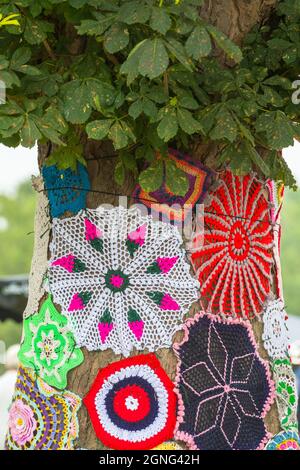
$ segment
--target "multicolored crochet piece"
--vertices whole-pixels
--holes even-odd
[[[120,361],[109,365],[100,371],[89,393],[83,400],[87,408],[98,439],[106,446],[113,449],[126,450],[144,450],[151,449],[167,440],[172,438],[176,421],[176,396],[173,390],[174,386],[153,353],[148,355],[141,355]]]
[[[40,312],[24,320],[24,340],[19,352],[18,357],[22,365],[34,369],[37,375],[50,385],[59,389],[64,389],[67,385],[67,375],[69,371],[83,362],[84,357],[82,351],[76,347],[74,338],[67,325],[68,320],[55,309],[50,296],[42,305]]]
[[[75,214],[86,207],[86,199],[90,186],[90,182],[86,167],[79,163],[78,163],[76,172],[69,168],[64,170],[58,169],[56,165],[48,166],[43,166],[42,173],[50,204],[50,210],[52,217],[59,217],[65,214],[67,211]]]
[[[192,254],[192,262],[200,280],[202,300],[207,304],[207,310],[215,313],[246,318],[250,318],[261,313],[265,302],[271,292],[271,271],[274,263],[273,256],[274,239],[273,234],[273,227],[271,223],[269,206],[264,185],[251,175],[243,176],[234,176],[229,170],[221,174],[217,188],[212,190],[210,194],[210,201],[205,207],[205,223],[204,244]]]
[[[281,299],[275,299],[267,303],[264,309],[263,318],[264,328],[262,338],[264,342],[265,349],[267,350],[270,357],[274,359],[277,358],[286,358],[288,354],[289,338],[287,323],[287,315],[284,308],[284,305]]]
[[[175,438],[186,443],[191,449],[210,450],[253,450],[263,448],[268,438],[268,434],[263,420],[274,399],[274,385],[271,379],[268,364],[260,358],[251,327],[249,322],[231,318],[225,319],[215,315],[200,313],[188,321],[185,330],[185,337],[181,343],[175,345],[174,349],[179,361],[176,379],[177,392],[179,397],[179,410]]]
[[[8,450],[70,450],[74,448],[74,442],[77,438],[79,429],[77,415],[79,409],[81,405],[81,399],[76,395],[68,391],[58,392],[49,386],[28,369],[20,367],[17,378],[16,387],[11,407],[9,413],[9,430],[6,439],[5,448]]]
[[[300,439],[298,433],[295,431],[283,431],[272,437],[272,438],[267,444],[265,448],[265,450],[271,451],[276,450],[294,450],[299,451],[300,449]]]
[[[276,399],[279,417],[282,428],[287,431],[293,428],[296,430],[298,429],[297,410],[298,401],[297,397],[296,378],[289,359],[276,359],[272,364],[273,376],[276,388]]]
[[[204,200],[207,190],[212,178],[212,173],[208,168],[204,167],[201,163],[191,159],[190,155],[185,155],[176,150],[169,149],[168,158],[171,161],[184,173],[188,181],[188,190],[184,196],[175,195],[166,184],[166,170],[164,170],[163,181],[159,189],[149,193],[143,190],[140,185],[137,185],[133,193],[133,200],[144,205],[151,210],[151,214],[156,220],[169,221],[176,223],[180,223],[190,215],[194,206]]]
[[[100,207],[99,209],[82,211],[75,217],[62,220],[55,219],[53,223],[53,241],[51,247],[52,256],[48,273],[50,289],[55,301],[63,307],[63,312],[70,320],[70,325],[79,346],[86,346],[88,350],[105,350],[111,347],[115,353],[128,356],[133,349],[154,351],[159,348],[171,346],[174,333],[182,327],[182,318],[191,305],[198,297],[199,284],[190,274],[190,267],[185,258],[185,251],[181,248],[182,240],[177,228],[161,222],[154,222],[150,216],[145,217],[135,208],[127,210],[121,207],[106,209]]]

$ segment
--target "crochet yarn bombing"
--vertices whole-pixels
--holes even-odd
[[[24,341],[19,351],[18,358],[23,365],[34,369],[37,374],[46,382],[50,385],[60,389],[66,388],[67,384],[67,373],[73,368],[81,364],[84,358],[81,350],[76,347],[75,341],[73,335],[69,330],[67,324],[67,318],[62,315],[55,309],[50,296],[42,305],[40,312],[24,320]]]
[[[171,221],[175,225],[187,219],[191,219],[192,215],[192,211],[195,205],[202,202],[206,196],[207,190],[212,178],[212,172],[200,163],[191,159],[189,155],[184,155],[176,150],[168,149],[168,159],[179,169],[185,174],[188,182],[188,187],[186,193],[181,196],[175,195],[170,189],[166,183],[166,168],[164,170],[162,183],[158,189],[152,192],[147,192],[142,189],[140,185],[137,185],[132,196],[135,201],[144,205],[151,210],[151,214],[155,219],[165,221]]]
[[[77,418],[77,414],[81,404],[81,399],[76,395],[68,391],[58,392],[40,379],[30,370],[20,367],[18,373],[16,387],[11,407],[9,412],[8,433],[6,439],[5,448],[8,450],[70,450],[74,448],[74,441],[78,436],[79,427]]]
[[[176,379],[177,391],[179,398],[179,413],[175,436],[179,440],[185,441],[191,449],[210,450],[255,450],[263,447],[269,437],[263,420],[274,399],[274,385],[271,379],[268,364],[259,357],[250,324],[237,319],[222,319],[218,316],[200,313],[193,319],[187,321],[185,337],[181,344],[175,344],[174,349],[179,361]]]
[[[181,248],[182,240],[177,229],[170,225],[153,221],[151,217],[145,217],[135,208],[127,210],[121,207],[110,209],[103,209],[81,211],[77,216],[63,220],[55,219],[53,223],[53,241],[51,247],[52,256],[49,269],[49,285],[55,301],[62,306],[63,312],[70,320],[70,325],[79,346],[86,346],[88,350],[104,350],[111,347],[116,354],[128,356],[133,349],[154,351],[159,348],[171,346],[173,334],[181,327],[183,316],[198,297],[199,283],[189,274],[190,266],[185,260],[185,251]]]
[[[83,400],[89,412],[97,436],[108,448],[128,450],[143,450],[150,449],[173,437],[176,418],[176,397],[173,384],[161,366],[154,354],[142,355],[127,359],[111,364],[99,372],[93,385],[87,396]]]
[[[271,272],[273,264],[273,248],[274,244],[273,229],[270,218],[270,210],[264,185],[250,175],[242,177],[233,175],[229,170],[221,174],[217,188],[211,191],[209,203],[205,207],[204,220],[205,224],[204,245],[192,254],[193,265],[198,274],[201,287],[201,297],[208,303],[207,310],[215,313],[240,317],[250,318],[261,313],[265,302],[271,291]]]
[[[288,353],[289,338],[287,324],[287,317],[282,300],[276,299],[267,303],[263,315],[264,330],[262,337],[265,347],[271,358],[283,358],[287,357]]]
[[[42,173],[45,183],[45,188],[47,189],[48,197],[50,204],[50,210],[52,217],[59,217],[65,214],[65,212],[69,211],[75,214],[86,207],[86,199],[90,185],[89,177],[86,168],[82,164],[78,163],[76,172],[69,168],[67,169],[59,169],[56,165],[48,166],[43,166]]]

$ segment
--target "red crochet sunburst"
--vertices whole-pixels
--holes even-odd
[[[174,385],[162,368],[154,354],[148,354],[122,360],[109,365],[105,369],[100,370],[90,391],[83,400],[88,410],[97,437],[109,448],[121,450],[144,450],[151,449],[169,439],[173,437],[176,420],[176,396],[174,390]]]
[[[273,247],[274,243],[273,230],[270,218],[270,208],[265,187],[252,175],[242,176],[235,176],[229,171],[225,171],[220,177],[218,187],[211,192],[209,203],[205,208],[205,229],[203,246],[192,255],[192,261],[199,277],[202,298],[208,301],[208,308],[211,312],[250,318],[261,313],[263,305],[271,290],[271,271],[273,264]]]

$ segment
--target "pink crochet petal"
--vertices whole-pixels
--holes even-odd
[[[59,266],[65,269],[70,273],[72,273],[74,268],[75,258],[75,256],[70,254],[70,255],[63,257],[60,258],[52,262],[52,266]]]
[[[144,327],[144,323],[141,319],[140,321],[128,322],[128,325],[130,329],[137,339],[139,341],[142,339]]]
[[[176,310],[174,311],[180,310],[180,306],[179,305],[169,294],[164,294],[160,304],[160,308],[163,310]]]
[[[143,224],[135,230],[129,233],[128,235],[128,239],[131,241],[132,241],[141,246],[144,244],[146,235],[147,225],[148,224]]]
[[[103,236],[103,232],[95,225],[88,219],[85,219],[85,233],[86,239],[87,241],[91,241],[97,238],[101,238]]]
[[[163,273],[168,273],[176,263],[178,261],[179,257],[177,256],[172,258],[164,257],[166,258],[158,257],[156,261],[159,268]]]
[[[70,312],[78,310],[82,310],[86,307],[85,306],[82,299],[79,295],[79,293],[75,293],[73,297],[69,306],[68,311]]]
[[[98,328],[102,344],[104,344],[111,331],[113,330],[113,323],[99,323],[98,326]]]

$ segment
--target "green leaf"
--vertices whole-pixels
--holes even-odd
[[[188,70],[192,72],[194,69],[192,62],[188,57],[185,49],[183,45],[178,41],[173,38],[171,38],[166,41],[165,40],[165,44],[170,53]]]
[[[211,25],[207,25],[207,30],[211,35],[215,41],[218,46],[225,52],[228,57],[238,63],[242,60],[243,56],[240,48],[229,39],[225,34],[220,31],[215,27]]]
[[[170,28],[171,28],[172,22],[170,17],[166,11],[165,9],[158,7],[153,7],[150,22],[150,26],[153,30],[165,35]]]
[[[166,183],[171,192],[176,195],[181,196],[185,196],[187,192],[189,187],[189,183],[188,179],[182,170],[178,167],[176,165],[173,161],[167,159],[166,164]]]
[[[68,142],[68,146],[63,146],[56,148],[46,160],[45,164],[48,166],[57,165],[59,170],[64,170],[70,167],[74,171],[76,171],[78,162],[86,166],[86,161],[83,156],[83,149],[82,145],[81,145],[76,142]]]
[[[91,139],[98,140],[102,140],[107,136],[113,121],[112,119],[107,119],[103,120],[99,120],[93,121],[87,124],[86,129],[89,138]]]
[[[123,74],[127,75],[127,85],[129,86],[136,78],[139,74],[138,67],[139,69],[139,63],[148,40],[144,38],[144,40],[138,43],[131,51],[128,56],[126,60],[122,65],[120,69],[120,73]]]
[[[256,165],[266,177],[270,177],[270,170],[268,166],[264,160],[259,154],[256,150],[249,142],[245,142],[246,149],[247,149],[251,159],[253,161],[254,165]]]
[[[77,31],[79,35],[87,35],[91,36],[94,35],[99,36],[101,35],[114,23],[115,15],[108,15],[106,16],[99,13],[98,12],[97,19],[98,20],[82,20],[79,26],[76,26]]]
[[[85,83],[80,80],[73,80],[62,87],[62,90],[64,105],[63,109],[66,120],[74,124],[81,124],[87,121],[91,114],[91,108],[90,101],[91,97],[90,92]]]
[[[111,54],[113,54],[123,49],[128,45],[129,41],[129,33],[127,28],[124,24],[120,23],[114,23],[110,28],[105,34],[104,45],[105,49]]]
[[[114,87],[109,83],[93,78],[86,81],[86,85],[87,93],[89,97],[88,101],[94,109],[96,109],[101,112],[103,112],[103,108],[108,108],[113,105],[116,99],[116,91]]]
[[[10,66],[12,69],[17,70],[23,65],[27,63],[31,58],[31,52],[30,48],[26,47],[19,47],[13,54],[11,59]]]
[[[178,123],[176,113],[174,109],[170,110],[169,108],[166,108],[164,112],[163,116],[157,128],[157,132],[159,137],[165,142],[167,142],[170,140],[177,134],[178,130]]]
[[[22,146],[32,148],[35,144],[41,137],[41,134],[33,119],[29,117],[26,117],[24,123],[23,127],[20,134],[21,138]]]
[[[131,104],[128,110],[129,115],[134,119],[136,119],[140,116],[143,111],[143,103],[141,99],[136,100],[133,104]]]
[[[177,117],[178,123],[181,129],[189,135],[202,131],[200,123],[196,120],[193,117],[192,113],[186,109],[181,108],[177,108]]]
[[[139,1],[134,0],[125,3],[120,7],[118,16],[120,21],[124,22],[128,24],[142,23],[146,23],[150,16],[151,11],[148,5],[143,1],[139,0]]]
[[[123,163],[122,160],[120,160],[116,163],[114,171],[114,178],[117,184],[121,186],[124,184],[125,178],[125,168]]]
[[[192,31],[186,43],[185,47],[188,55],[198,61],[210,54],[212,48],[210,36],[204,27],[198,26]]]
[[[257,132],[265,134],[268,144],[271,149],[281,149],[293,145],[295,132],[295,129],[292,124],[284,113],[280,111],[270,112],[261,114],[257,120],[255,126]]]
[[[167,69],[169,62],[169,58],[166,49],[162,40],[157,38],[152,40],[148,39],[144,45],[142,53],[139,61],[138,70],[140,74],[147,77],[151,80],[159,76]]]
[[[157,160],[152,164],[145,170],[140,173],[139,178],[139,183],[144,191],[148,192],[152,192],[158,189],[162,185],[163,179],[163,163],[161,160]]]
[[[234,142],[237,137],[237,130],[238,132],[237,124],[232,115],[228,110],[223,108],[219,110],[216,116],[215,124],[209,135],[214,140],[222,140],[224,139],[230,142]]]
[[[115,149],[118,150],[124,148],[128,145],[128,134],[124,129],[120,122],[115,122],[111,127],[109,131],[109,137],[112,141]]]
[[[29,44],[34,45],[42,43],[47,37],[48,33],[53,32],[54,28],[52,24],[46,21],[42,21],[38,20],[28,17],[26,17],[26,22],[24,34],[25,39]]]

